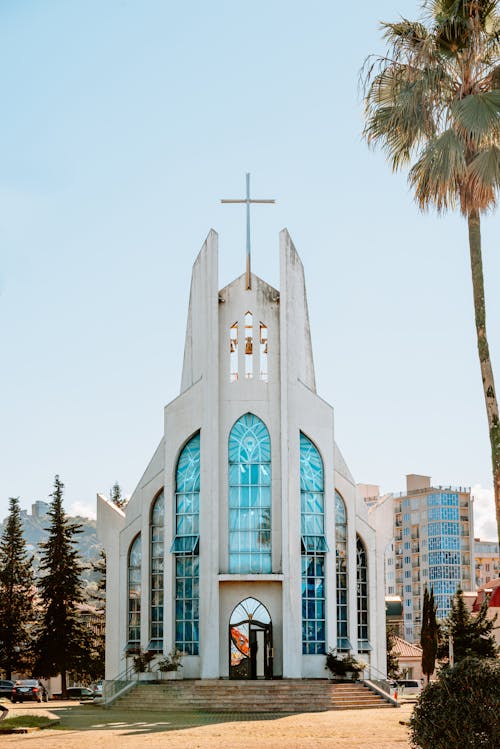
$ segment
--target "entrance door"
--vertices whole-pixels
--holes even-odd
[[[230,666],[229,670],[230,678],[237,679],[272,679],[272,660],[273,656],[272,641],[272,626],[268,610],[260,602],[252,598],[247,598],[235,607],[230,618],[229,633],[229,650]]]

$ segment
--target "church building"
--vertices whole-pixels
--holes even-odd
[[[326,678],[325,655],[331,647],[340,654],[350,652],[368,664],[365,677],[381,678],[385,673],[385,625],[383,549],[379,549],[364,501],[356,499],[356,485],[334,438],[334,409],[317,394],[303,266],[286,229],[280,233],[280,290],[248,271],[221,290],[218,284],[218,235],[211,230],[193,266],[180,394],[164,408],[164,435],[124,510],[98,494],[97,527],[107,557],[106,623],[106,679],[113,679],[130,667],[132,655],[146,649],[162,655],[176,649],[183,652],[183,678],[213,679]]]

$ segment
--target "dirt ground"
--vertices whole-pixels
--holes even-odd
[[[268,717],[212,714],[165,714],[146,712],[123,713],[112,709],[106,710],[91,704],[59,702],[48,705],[26,704],[9,706],[9,717],[26,714],[46,715],[59,718],[62,723],[60,729],[49,729],[22,735],[6,735],[1,738],[2,749],[96,749],[153,749],[166,747],[170,749],[247,749],[251,746],[257,749],[344,749],[361,746],[365,749],[409,749],[408,727],[399,723],[409,719],[413,705],[405,705],[397,709],[377,709],[299,714],[288,716],[273,715]]]

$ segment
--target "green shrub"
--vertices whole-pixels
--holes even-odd
[[[421,692],[410,721],[410,733],[412,746],[422,749],[449,749],[454,746],[463,749],[498,749],[500,745],[500,662],[494,659],[466,657],[452,668],[443,668],[437,681],[430,684]]]

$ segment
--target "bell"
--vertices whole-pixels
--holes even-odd
[[[246,337],[245,340],[245,354],[253,354],[252,338],[253,337]]]
[[[230,341],[230,353],[234,353],[236,350],[236,341],[232,339]]]
[[[263,352],[264,354],[268,354],[268,344],[266,339]]]

